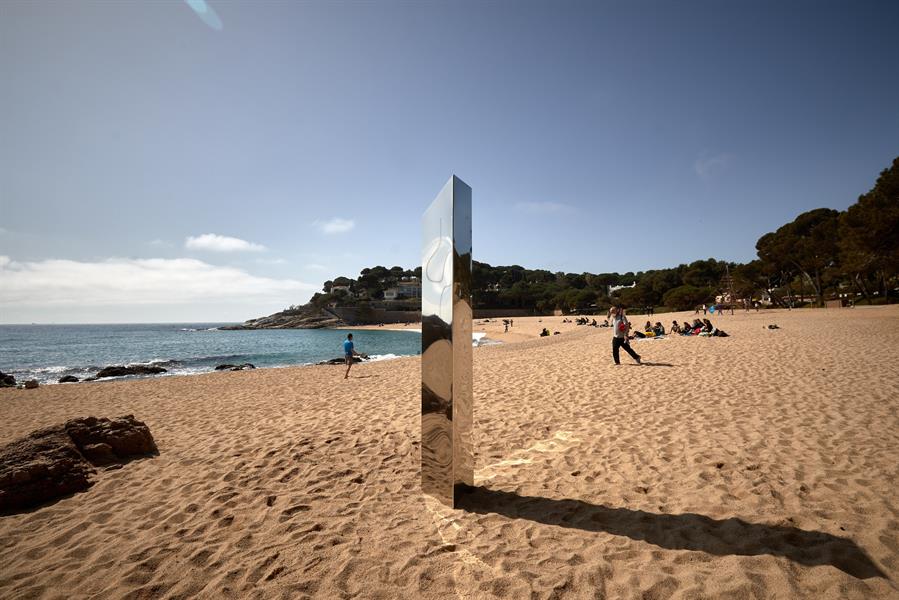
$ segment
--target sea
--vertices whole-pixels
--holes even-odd
[[[383,360],[420,354],[421,338],[419,330],[328,330],[275,329],[261,330],[220,330],[226,323],[172,324],[37,325],[0,325],[0,371],[14,375],[18,383],[34,378],[42,384],[52,384],[68,374],[82,379],[91,376],[105,366],[131,364],[159,365],[168,371],[154,377],[212,372],[217,365],[250,363],[259,368],[305,365],[343,356],[342,343],[348,333],[353,333],[356,350],[370,356],[371,360]]]

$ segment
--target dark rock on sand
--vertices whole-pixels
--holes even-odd
[[[58,379],[58,383],[70,383],[79,382],[79,378],[71,375],[67,375]]]
[[[114,377],[130,375],[152,375],[166,372],[166,369],[158,366],[150,365],[129,365],[127,366],[117,365],[107,366],[96,374],[96,378]]]
[[[37,380],[33,379],[24,382],[24,388],[27,389],[35,389],[39,387],[39,383]]]
[[[62,425],[39,430],[0,448],[0,510],[23,508],[39,504],[47,500],[86,489],[91,485],[88,476],[94,472],[92,467],[83,457]]]
[[[247,369],[253,369],[257,368],[251,363],[245,363],[240,365],[226,364],[219,365],[215,367],[216,371],[228,370],[233,371],[239,371]]]
[[[118,462],[131,456],[152,454],[158,452],[155,442],[147,426],[142,422],[138,421],[131,415],[112,419],[89,417],[67,421],[65,427],[68,434],[88,460],[96,465]]]
[[[340,358],[336,358],[319,362],[317,365],[340,365],[345,364],[345,358],[341,357]],[[369,355],[361,354],[358,356],[354,356],[352,360],[355,363],[359,363],[369,359]]]
[[[89,417],[70,420],[64,424],[41,429],[0,448],[0,511],[21,509],[37,505],[55,498],[84,490],[93,485],[89,477],[95,473],[94,466],[125,462],[131,457],[157,453],[155,442],[145,424],[128,415],[111,420]]]
[[[15,377],[9,374],[5,374],[0,370],[0,387],[16,387],[16,382]]]

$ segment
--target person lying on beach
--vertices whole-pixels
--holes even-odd
[[[730,337],[727,333],[717,328],[707,319],[703,319],[704,326],[703,329],[703,333],[708,333],[708,335],[716,337]]]
[[[546,337],[550,335],[550,333],[548,329],[547,328],[543,328],[541,334],[540,332],[540,337]]]
[[[633,333],[633,338],[651,338],[664,336],[665,332],[664,328],[659,322],[654,326],[649,322],[647,322],[643,332],[635,330]]]
[[[360,354],[354,350],[353,333],[349,333],[343,344],[347,369],[345,375],[345,380],[348,376],[352,365],[353,365],[355,356]]]

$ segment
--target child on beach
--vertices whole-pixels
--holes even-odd
[[[348,377],[351,367],[354,361],[354,357],[358,355],[354,348],[353,336],[350,332],[343,344],[347,369],[345,375],[345,379]]]

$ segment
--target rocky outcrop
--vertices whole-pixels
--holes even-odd
[[[92,466],[86,461],[61,425],[36,431],[0,449],[0,510],[18,509],[32,506],[53,498],[87,489],[91,484],[89,477],[93,472]]]
[[[67,375],[62,377],[58,379],[58,383],[72,383],[79,382],[79,378],[71,375]]]
[[[318,365],[339,365],[346,364],[344,357],[327,360],[316,363]],[[362,354],[353,357],[353,363],[359,363],[369,359],[369,355]]]
[[[132,457],[157,454],[158,450],[147,426],[130,415],[112,419],[89,417],[70,420],[63,424],[41,429],[0,448],[0,511],[17,510],[37,505],[61,496],[85,490],[93,484],[90,478],[95,472],[94,466],[125,463]]]
[[[94,465],[102,465],[114,462],[122,462],[129,457],[157,453],[157,447],[147,426],[143,422],[137,421],[131,414],[123,417],[112,419],[89,417],[71,420],[64,425],[66,431],[85,457]]]
[[[24,388],[27,389],[35,389],[39,387],[39,383],[36,379],[32,379],[24,382]]]
[[[16,382],[15,377],[9,374],[6,374],[0,371],[0,387],[16,387]]]
[[[256,368],[253,364],[249,363],[245,363],[240,365],[226,364],[219,365],[215,367],[216,371],[230,370],[231,371],[239,371],[247,369],[254,369]]]
[[[305,306],[299,309],[284,311],[268,316],[249,320],[240,325],[224,326],[219,328],[223,330],[283,329],[309,329],[332,328],[346,325],[346,323],[333,314],[326,311],[309,306]]]
[[[155,365],[129,365],[125,366],[119,365],[112,365],[102,369],[96,374],[96,378],[116,377],[130,375],[152,375],[166,372],[166,369]]]

